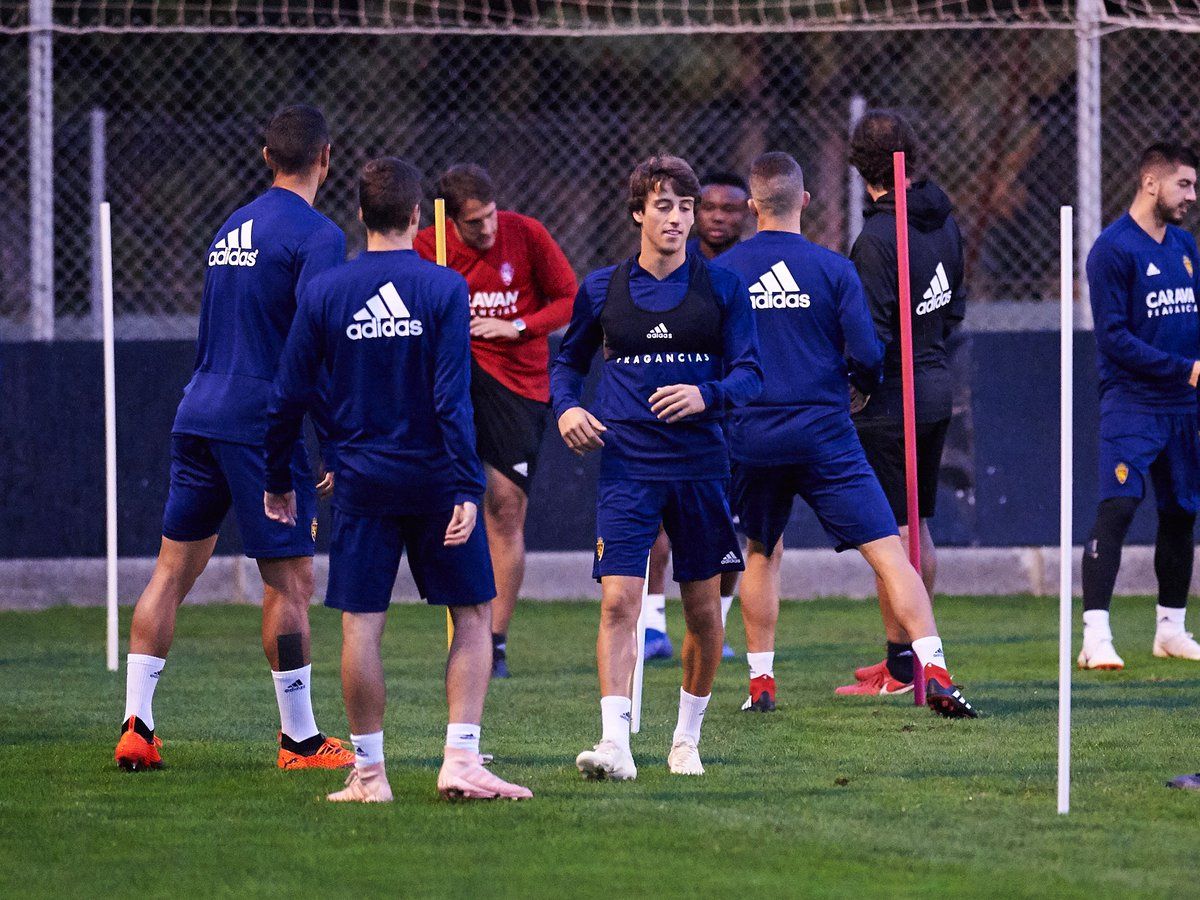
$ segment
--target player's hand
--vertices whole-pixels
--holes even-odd
[[[849,389],[850,393],[850,414],[856,415],[866,408],[871,395],[863,393],[851,384]]]
[[[520,338],[520,332],[511,322],[503,319],[484,317],[473,317],[470,322],[470,335],[472,339],[514,342]]]
[[[590,451],[601,448],[605,445],[600,435],[607,430],[601,422],[581,407],[574,407],[564,412],[558,421],[560,433],[568,448],[581,456]]]
[[[651,409],[659,419],[671,423],[702,412],[707,408],[698,386],[689,384],[678,384],[661,387],[654,392],[649,399]]]
[[[1189,378],[1189,385],[1196,388],[1200,382],[1200,360],[1193,362],[1191,374]]]
[[[477,519],[477,505],[471,501],[455,505],[451,520],[445,533],[444,546],[459,546],[466,543],[474,529]]]
[[[296,495],[294,491],[290,491],[285,494],[275,494],[268,492],[264,492],[264,510],[267,518],[273,521],[290,526],[295,526],[297,512]]]
[[[332,495],[334,491],[335,481],[333,471],[326,471],[316,486],[317,494],[320,499],[326,499]]]

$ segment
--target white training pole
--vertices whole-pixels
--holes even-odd
[[[643,582],[641,604],[636,626],[636,659],[632,682],[631,697],[632,702],[631,717],[631,733],[636,734],[640,732],[640,722],[643,690],[645,638],[646,626],[646,609],[648,593],[649,563],[648,557],[646,569],[646,576]]]
[[[1059,559],[1060,574],[1058,768],[1057,806],[1059,815],[1069,812],[1070,790],[1072,609],[1072,565],[1073,413],[1073,333],[1074,321],[1073,298],[1074,275],[1073,258],[1073,209],[1064,205],[1060,211],[1060,353],[1061,357],[1060,436],[1060,536]]]
[[[116,426],[115,393],[113,283],[111,222],[111,210],[109,202],[102,202],[99,207],[102,297],[102,318],[105,418],[105,435],[107,596],[106,657],[108,671],[118,671],[117,541]]]

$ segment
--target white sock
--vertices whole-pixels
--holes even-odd
[[[1182,608],[1165,607],[1156,604],[1157,634],[1161,636],[1167,636],[1185,631],[1185,623],[1186,607]]]
[[[654,630],[666,633],[665,594],[648,594],[645,599],[646,625],[647,630]]]
[[[602,731],[602,740],[612,740],[625,750],[629,752],[630,744],[630,737],[632,702],[630,698],[617,695],[601,697]]]
[[[355,750],[355,765],[357,769],[384,762],[383,741],[383,731],[362,735],[351,734],[350,738]]]
[[[478,754],[480,748],[481,726],[477,724],[463,723],[448,723],[445,747],[468,750]]]
[[[729,596],[724,596],[720,597],[722,622],[724,627],[727,621],[727,618],[733,602],[733,595]]]
[[[315,722],[311,700],[311,664],[289,671],[272,671],[280,717],[282,733],[294,741],[299,742],[319,734],[319,730]]]
[[[676,742],[683,738],[689,738],[697,744],[699,743],[702,721],[707,707],[711,698],[711,694],[702,697],[692,695],[681,688],[678,718],[672,741]]]
[[[155,729],[152,710],[152,698],[166,659],[148,655],[129,653],[127,659],[126,705],[123,721],[127,722],[130,716],[136,716],[143,721],[150,730]]]
[[[1110,624],[1110,614],[1108,610],[1097,609],[1083,611],[1084,635],[1084,642],[1092,642],[1105,640],[1112,641],[1112,635]]]
[[[928,664],[932,664],[943,669],[948,669],[940,636],[934,635],[912,641],[913,651],[922,667]]]
[[[774,651],[763,651],[746,654],[751,680],[758,677],[765,675],[773,677],[773,669]]]

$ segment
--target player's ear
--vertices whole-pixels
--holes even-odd
[[[267,166],[273,170],[274,166],[273,167],[268,149],[265,145],[262,149],[262,156],[264,161]]]
[[[358,220],[365,225],[365,222],[362,209],[361,210],[361,206],[358,210],[357,215]]]
[[[804,191],[802,201],[802,205],[801,210],[806,210],[810,203],[811,199],[811,195],[808,191]]]
[[[328,170],[330,165],[331,151],[331,144],[326,144],[323,148],[320,155],[319,162],[320,167],[324,170]]]
[[[418,227],[420,222],[420,205],[416,204],[413,208],[408,225],[408,229],[412,229]]]
[[[757,219],[760,217],[760,212],[757,202],[752,198],[747,199],[747,205],[752,215]]]
[[[632,217],[636,223],[640,226],[644,223],[644,211],[640,210],[636,210],[631,212]]]

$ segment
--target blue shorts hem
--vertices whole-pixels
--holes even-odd
[[[177,530],[163,528],[161,536],[176,542],[189,543],[206,540],[215,536],[219,533],[219,529],[215,529],[207,533],[197,536]]]
[[[305,557],[310,558],[315,556],[316,550],[315,545],[306,549],[292,548],[274,548],[267,550],[257,550],[249,548],[244,548],[243,553],[246,558],[258,560],[270,560]]]

